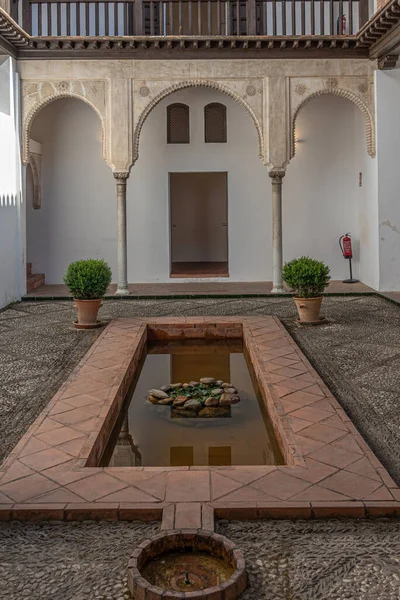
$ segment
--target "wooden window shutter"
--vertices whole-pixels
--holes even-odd
[[[226,106],[219,103],[212,103],[205,106],[204,110],[205,132],[205,143],[227,143],[227,127]]]
[[[177,103],[167,106],[167,143],[172,144],[190,144],[189,106]]]

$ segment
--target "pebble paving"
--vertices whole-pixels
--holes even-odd
[[[119,316],[251,315],[260,314],[279,316],[397,483],[400,484],[400,309],[379,297],[354,297],[329,297],[323,301],[328,324],[306,328],[297,326],[294,306],[291,298],[162,300],[146,301],[106,301],[100,313],[104,321]],[[276,521],[219,523],[217,530],[240,544],[245,552],[250,574],[251,588],[242,596],[243,600],[400,600],[400,520],[330,521]],[[158,531],[160,524],[138,523],[54,523],[48,524],[12,523],[0,525],[0,600],[11,600],[127,600],[126,572],[127,560],[132,548],[145,537]],[[72,328],[74,313],[71,301],[55,302],[46,301],[16,304],[0,313],[0,461],[8,454],[98,336],[100,331],[78,331]]]
[[[327,521],[271,521],[249,522],[219,522],[217,531],[234,541],[244,550],[251,587],[242,595],[241,600],[398,600],[400,596],[400,521],[382,519],[375,521],[333,520]]]
[[[159,532],[159,523],[123,523],[117,522],[49,523],[37,524],[13,522],[13,524],[0,524],[0,600],[21,600],[25,598],[29,600],[124,600],[131,599],[126,578],[128,558],[137,544],[149,535],[154,535]]]
[[[373,521],[363,520],[226,522],[217,522],[217,531],[233,540],[244,550],[249,576],[249,587],[240,600],[398,600],[400,596],[400,521],[382,519]],[[159,523],[45,523],[14,523],[0,525],[0,600],[131,600],[126,581],[127,560],[135,545],[148,536],[159,532]]]

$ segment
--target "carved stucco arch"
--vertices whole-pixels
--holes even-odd
[[[256,116],[252,109],[239,94],[215,81],[207,80],[188,80],[173,84],[163,90],[156,96],[152,100],[143,110],[135,126],[133,140],[133,148],[132,165],[138,160],[139,154],[139,148],[140,136],[144,123],[151,112],[163,99],[172,94],[183,89],[194,87],[204,87],[216,90],[226,95],[234,100],[248,112],[252,119],[256,128],[259,146],[259,158],[264,160],[264,142],[262,130],[262,126]]]
[[[29,163],[30,151],[29,145],[31,129],[34,121],[39,114],[45,107],[58,100],[63,99],[76,99],[82,101],[91,107],[99,118],[100,119],[102,135],[102,155],[104,160],[109,164],[108,160],[107,143],[106,134],[105,119],[96,106],[89,100],[83,96],[70,92],[62,92],[50,95],[36,103],[27,114],[24,120],[23,131],[23,145],[22,160],[23,164]]]
[[[309,96],[305,98],[297,108],[292,118],[291,131],[291,137],[290,158],[294,157],[296,148],[295,139],[295,131],[297,118],[302,108],[312,100],[317,97],[328,94],[342,97],[350,101],[358,107],[364,116],[365,122],[366,142],[368,154],[372,157],[375,157],[376,152],[375,143],[375,134],[373,117],[369,109],[361,99],[350,91],[339,88],[328,88],[313,92]]]

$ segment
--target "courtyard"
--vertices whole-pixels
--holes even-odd
[[[391,477],[391,485],[400,484],[400,435],[398,401],[400,348],[397,337],[400,314],[398,306],[378,296],[326,296],[323,308],[328,323],[317,327],[299,327],[291,298],[230,298],[178,300],[109,300],[104,302],[100,317],[105,322],[117,318],[173,318],[209,316],[278,317],[342,407]],[[399,597],[399,520],[385,519],[270,520],[254,521],[216,520],[215,529],[235,542],[245,551],[250,584],[242,599],[366,599]],[[126,578],[127,557],[138,542],[160,530],[158,522],[56,522],[25,523],[14,521],[1,524],[0,597],[11,598],[110,599],[130,598]],[[78,331],[72,328],[74,310],[71,301],[20,302],[0,313],[0,337],[1,373],[0,396],[1,460],[10,453],[98,337],[102,330]]]

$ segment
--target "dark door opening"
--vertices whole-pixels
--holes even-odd
[[[228,267],[228,221],[227,192],[227,172],[196,172],[194,173],[170,173],[171,272],[171,277],[184,278],[225,277],[229,276]]]

